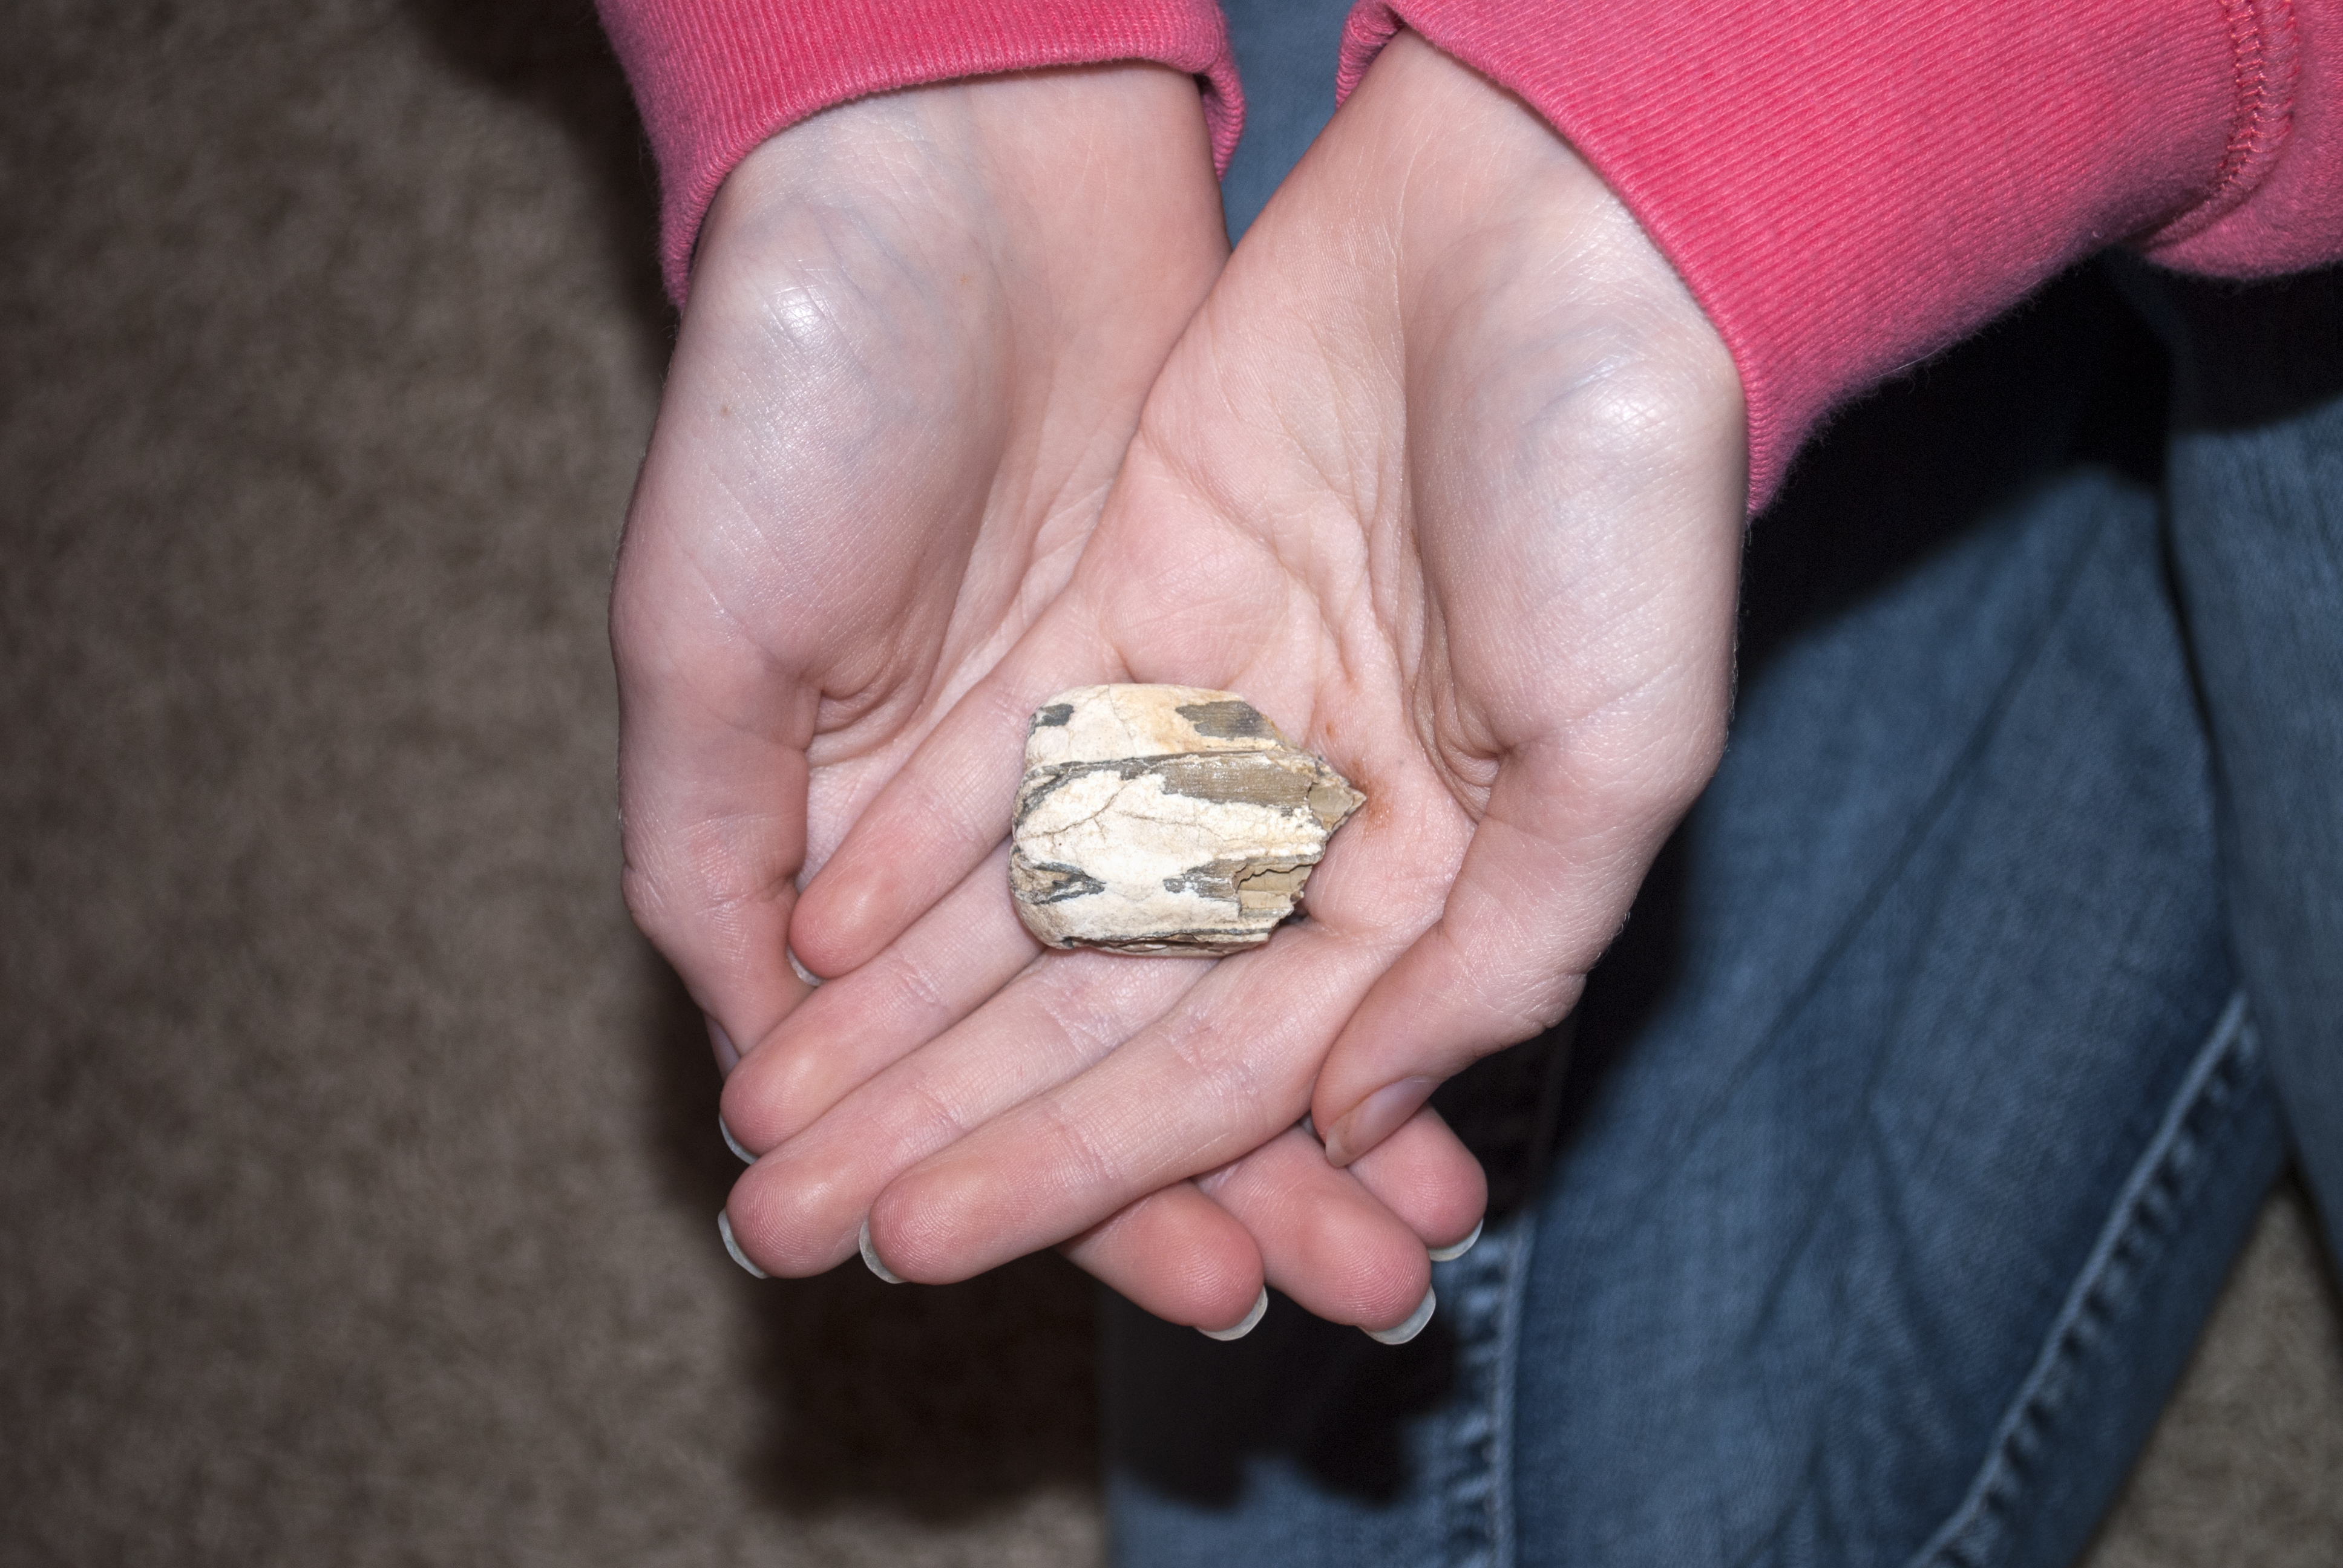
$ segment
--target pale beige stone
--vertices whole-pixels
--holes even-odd
[[[1330,836],[1366,799],[1322,759],[1292,747],[1263,715],[1232,692],[1176,686],[1111,684],[1062,692],[1035,713],[1014,815],[1011,886],[1021,919],[1039,940],[1054,948],[1096,948],[1132,953],[1227,953],[1259,945],[1292,912]]]

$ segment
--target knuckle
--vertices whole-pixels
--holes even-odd
[[[908,959],[894,959],[871,967],[871,977],[880,995],[876,1003],[878,1012],[910,1027],[922,1027],[932,1021],[950,1018],[955,1010],[938,980],[920,964]]]
[[[637,929],[664,953],[672,953],[673,946],[681,939],[685,923],[679,918],[669,879],[630,860],[621,870],[621,899]]]
[[[926,1074],[916,1074],[905,1084],[909,1132],[915,1147],[923,1152],[945,1147],[965,1136],[975,1122],[957,1100]]]
[[[1548,965],[1521,964],[1485,977],[1480,993],[1491,1050],[1529,1040],[1554,1027],[1569,1014],[1584,987],[1582,975]]]
[[[1244,1048],[1245,1031],[1219,1027],[1219,1020],[1209,1010],[1165,1023],[1162,1039],[1169,1059],[1193,1091],[1183,1098],[1202,1101],[1219,1109],[1223,1120],[1249,1126],[1272,1100],[1281,1105],[1289,1096],[1277,1092],[1286,1086],[1273,1081],[1263,1054]]]
[[[1454,932],[1445,932],[1452,992],[1469,1022],[1453,1060],[1441,1063],[1449,1072],[1459,1070],[1487,1052],[1531,1039],[1558,1024],[1577,1004],[1592,959],[1571,938],[1514,920],[1499,940],[1457,940]],[[1607,946],[1613,932],[1601,932],[1595,952]]]
[[[1129,1175],[1122,1154],[1106,1146],[1098,1134],[1098,1130],[1073,1115],[1058,1096],[1045,1098],[1038,1107],[1046,1145],[1056,1151],[1071,1171],[1075,1185],[1095,1191],[1113,1191],[1121,1190]]]

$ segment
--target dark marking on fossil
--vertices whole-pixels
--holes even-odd
[[[1158,934],[1141,938],[1121,939],[1069,936],[1061,940],[1064,949],[1141,954],[1173,953],[1223,954],[1245,950],[1259,945],[1264,934],[1252,926],[1222,928],[1197,928],[1173,934]]]
[[[1060,703],[1045,707],[1036,711],[1028,732],[1043,728],[1062,727],[1069,723],[1073,712],[1073,706],[1069,703]]]
[[[1165,791],[1213,802],[1262,806],[1291,814],[1307,809],[1312,776],[1288,764],[1273,752],[1190,753],[1159,759],[1148,770],[1161,778]]]
[[[1056,862],[1035,862],[1020,851],[1012,853],[1011,867],[1011,889],[1015,897],[1029,904],[1044,905],[1092,895],[1104,890],[1104,883],[1078,867]]]
[[[1248,703],[1232,698],[1216,701],[1179,706],[1174,711],[1192,725],[1199,734],[1214,739],[1282,739],[1263,715]]]

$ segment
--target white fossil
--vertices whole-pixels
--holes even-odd
[[[1162,685],[1106,685],[1062,692],[1034,714],[1014,816],[1011,883],[1021,917],[1038,940],[1053,948],[1096,948],[1132,953],[1227,953],[1261,944],[1292,911],[1329,837],[1366,799],[1322,759],[1293,748],[1253,706],[1230,692]]]

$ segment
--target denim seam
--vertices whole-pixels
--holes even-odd
[[[1515,1552],[1514,1471],[1516,1378],[1539,1207],[1533,1200],[1514,1203],[1493,1201],[1492,1210],[1513,1209],[1502,1219],[1491,1218],[1480,1241],[1465,1256],[1434,1267],[1434,1277],[1455,1338],[1458,1382],[1442,1432],[1448,1474],[1440,1491],[1443,1537],[1440,1558],[1445,1568],[1511,1568]],[[1498,1199],[1503,1172],[1516,1170],[1525,1182],[1546,1166],[1555,1137],[1570,1034],[1567,1025],[1531,1049],[1534,1084],[1484,1154],[1493,1181],[1492,1198]]]
[[[2245,1080],[2258,1062],[2258,1042],[2241,991],[2228,1000],[2162,1122],[2126,1182],[2108,1220],[1988,1446],[1982,1467],[1962,1502],[1911,1561],[1912,1568],[1986,1568],[2006,1558],[2015,1536],[2010,1523],[2084,1365],[2107,1340],[2109,1326],[2137,1299],[2158,1239],[2172,1231],[2191,1188],[2205,1171],[2204,1152],[2213,1123],[2238,1105]]]
[[[1506,1270],[1499,1342],[1496,1348],[1497,1386],[1493,1403],[1498,1434],[1491,1505],[1493,1568],[1511,1568],[1516,1555],[1513,1498],[1515,1411],[1520,1347],[1530,1271],[1529,1263],[1536,1232],[1537,1211],[1533,1206],[1516,1218],[1506,1249]]]
[[[1455,1337],[1459,1387],[1443,1430],[1447,1477],[1442,1490],[1443,1546],[1440,1555],[1446,1568],[1504,1568],[1512,1560],[1513,1375],[1515,1361],[1530,1220],[1525,1212],[1490,1226],[1470,1254],[1435,1269],[1443,1311],[1452,1313],[1451,1331]]]

